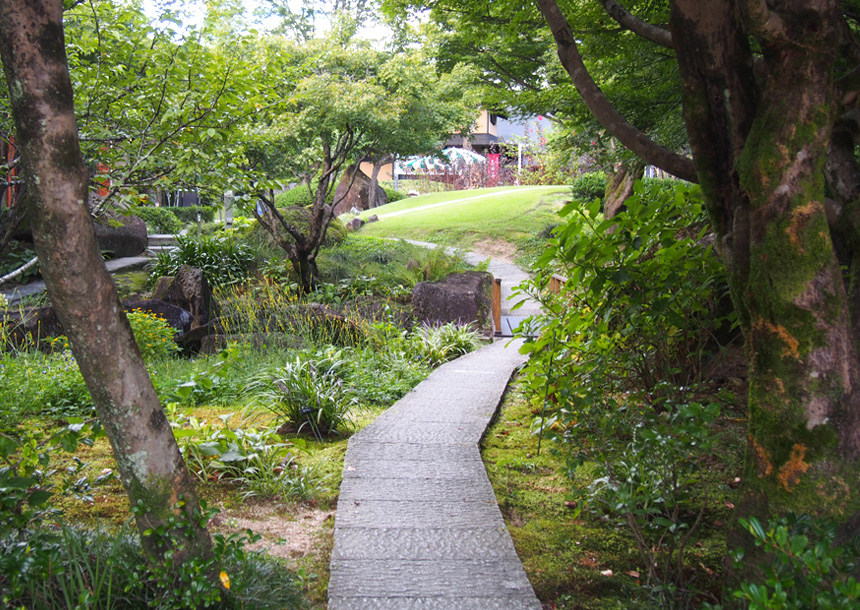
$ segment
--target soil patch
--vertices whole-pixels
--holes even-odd
[[[484,239],[471,246],[470,250],[482,256],[489,257],[508,264],[513,264],[517,253],[516,245],[504,240],[498,240]]]

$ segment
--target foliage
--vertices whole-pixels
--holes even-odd
[[[246,61],[245,41],[237,37],[230,44],[214,45],[206,42],[208,22],[197,28],[186,22],[180,29],[178,15],[165,8],[154,21],[139,4],[99,1],[83,4],[77,3],[63,14],[70,74],[75,95],[75,107],[83,157],[95,171],[90,188],[106,187],[108,195],[97,204],[99,208],[119,201],[134,205],[148,202],[147,190],[192,188],[220,196],[234,169],[238,150],[225,144],[236,140],[238,123],[262,96],[258,71]]]
[[[388,203],[392,203],[406,198],[408,196],[406,194],[400,191],[390,187],[384,185],[380,185],[386,193]]]
[[[719,405],[665,401],[659,409],[620,403],[608,397],[603,405],[574,406],[560,417],[564,430],[563,439],[568,448],[568,468],[573,473],[590,463],[594,468],[587,477],[598,476],[592,480],[586,497],[587,507],[604,516],[620,528],[627,528],[635,541],[640,560],[647,570],[646,584],[663,607],[690,607],[697,588],[688,578],[689,566],[687,556],[700,535],[703,515],[709,506],[707,492],[710,487],[708,461],[718,440],[712,427],[719,414]]]
[[[249,380],[248,391],[256,396],[258,401],[275,414],[279,420],[292,423],[299,430],[317,437],[341,432],[350,425],[350,410],[354,402],[349,396],[338,373],[344,364],[338,351],[311,357],[297,356],[276,369],[262,372]]]
[[[697,536],[708,503],[705,461],[718,438],[714,430],[720,407],[697,401],[694,393],[710,359],[720,348],[718,338],[729,339],[734,317],[721,302],[726,289],[723,269],[710,247],[702,244],[707,230],[696,189],[680,185],[669,195],[658,184],[648,190],[639,182],[623,213],[606,222],[600,218],[600,201],[570,203],[562,212],[567,221],[558,227],[538,265],[536,278],[525,290],[541,302],[546,313],[539,317],[537,339],[528,339],[524,349],[533,355],[525,370],[526,387],[547,418],[535,421],[536,430],[550,433],[562,442],[571,475],[580,487],[591,485],[588,493],[577,499],[628,530],[647,572],[647,585],[665,607],[687,607],[695,593],[695,583],[690,582],[685,558]],[[546,290],[552,276],[560,272],[567,277],[558,294]]]
[[[0,601],[7,607],[16,600],[26,596],[30,587],[49,576],[60,551],[61,540],[57,530],[51,527],[60,513],[50,505],[50,498],[56,494],[71,494],[84,487],[87,478],[78,478],[84,465],[79,462],[63,472],[51,463],[51,452],[59,450],[74,452],[80,440],[90,445],[103,431],[78,418],[51,436],[39,430],[23,432],[11,431],[0,435],[0,538]]]
[[[860,585],[855,577],[860,551],[857,539],[844,546],[836,545],[836,528],[834,524],[812,519],[804,515],[789,515],[775,519],[765,528],[756,517],[741,520],[742,527],[752,535],[756,546],[764,549],[772,559],[772,563],[765,567],[765,580],[761,582],[744,581],[732,596],[748,604],[749,610],[772,610],[839,609],[856,608],[860,602]],[[745,567],[743,551],[737,551],[734,555],[737,570],[742,573]]]
[[[197,405],[214,402],[228,393],[227,389],[230,385],[230,373],[240,359],[239,351],[231,346],[220,351],[215,358],[205,361],[205,365],[202,369],[195,372],[186,380],[173,388],[169,396],[171,400],[187,405]]]
[[[309,500],[322,490],[322,480],[309,468],[299,468],[293,452],[304,447],[300,439],[288,444],[272,429],[257,429],[246,413],[242,413],[236,426],[231,428],[229,423],[235,414],[231,413],[219,417],[221,424],[203,423],[195,417],[178,411],[174,406],[169,409],[169,418],[184,458],[194,475],[201,481],[226,479],[238,483],[241,488],[240,497],[245,498],[256,496],[285,500]]]
[[[558,385],[551,388],[551,393],[564,402],[586,394],[632,390],[658,402],[668,381],[684,387],[700,379],[711,356],[720,349],[718,339],[730,338],[735,315],[725,305],[726,282],[725,272],[712,248],[703,239],[708,231],[696,189],[679,184],[672,198],[656,189],[648,190],[638,183],[633,197],[627,200],[627,210],[608,221],[601,220],[598,200],[587,204],[571,203],[561,212],[567,222],[558,228],[538,264],[539,274],[525,291],[541,301],[547,313],[541,320],[545,324],[537,341],[530,342],[528,350],[536,355],[535,366],[544,371],[552,360]],[[542,292],[557,271],[567,276],[559,295]]]
[[[5,406],[3,419],[8,418],[13,421],[20,417],[40,414],[60,416],[91,413],[93,408],[91,397],[82,377],[75,358],[68,348],[47,355],[40,352],[22,353],[16,356],[4,355],[0,358],[0,398]]]
[[[175,215],[170,213],[167,208],[141,205],[134,209],[134,214],[145,221],[148,229],[151,233],[162,234],[177,234],[181,231],[183,227],[182,223]]]
[[[176,331],[165,319],[157,314],[136,309],[126,314],[133,331],[135,339],[144,360],[148,362],[158,359],[168,357],[177,351],[178,347],[173,339]]]
[[[177,217],[183,224],[196,223],[199,217],[202,222],[213,222],[218,208],[217,206],[209,205],[202,205],[200,206],[168,206],[163,208],[169,213]]]
[[[604,172],[594,172],[584,174],[576,178],[572,185],[572,194],[575,199],[585,202],[589,202],[595,199],[603,199],[607,185],[607,180]]]
[[[0,276],[6,275],[20,268],[36,256],[34,251],[21,245],[13,240],[9,244],[8,249],[4,252],[0,261]],[[40,272],[38,264],[32,267],[17,277],[16,281],[22,284],[26,283],[32,279],[39,277]]]
[[[230,235],[222,236],[216,235],[197,238],[179,235],[177,239],[177,246],[175,250],[159,252],[153,265],[150,276],[154,282],[159,277],[176,275],[181,265],[188,265],[202,270],[205,277],[210,286],[222,286],[240,283],[248,277],[256,260],[255,253],[251,247],[234,239]]]
[[[286,191],[277,194],[274,200],[275,204],[278,208],[303,207],[310,207],[313,203],[313,190],[306,185],[300,184]],[[326,195],[326,203],[330,204],[333,202],[334,192],[333,190]]]
[[[435,367],[474,350],[481,346],[480,334],[473,330],[468,326],[461,326],[455,323],[449,323],[436,326],[423,325],[415,329],[412,335],[412,349],[419,359],[426,362],[431,366]]]

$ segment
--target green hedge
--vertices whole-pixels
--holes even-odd
[[[134,209],[134,214],[145,222],[150,233],[158,233],[175,234],[180,232],[183,228],[183,224],[176,215],[170,213],[167,208],[159,207],[141,206]]]
[[[382,187],[386,194],[388,203],[392,203],[406,198],[407,195],[390,187],[382,186]]]
[[[310,192],[306,185],[299,185],[288,191],[279,193],[275,197],[275,204],[277,208],[298,207],[307,207],[313,204]],[[325,200],[329,204],[333,202],[334,190],[333,188]]]
[[[197,214],[199,213],[203,222],[210,222],[214,221],[215,215],[217,210],[217,206],[192,206],[182,207],[171,206],[164,208],[174,215],[183,223],[197,223]]]
[[[572,183],[572,194],[575,199],[590,202],[597,198],[603,200],[605,195],[607,184],[606,176],[604,172],[594,172],[581,175]]]

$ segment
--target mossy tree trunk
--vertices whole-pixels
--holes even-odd
[[[623,209],[624,202],[632,195],[635,182],[643,177],[644,171],[644,164],[637,162],[618,164],[606,172],[607,178],[607,185],[604,197],[604,218],[609,219],[613,217]]]
[[[72,92],[65,51],[62,18],[63,6],[61,0],[0,0],[0,54],[9,86],[13,115],[27,182],[26,195],[33,207],[32,221],[35,246],[48,293],[66,332],[76,359],[114,450],[118,469],[132,506],[143,507],[136,520],[140,532],[166,524],[181,496],[185,501],[183,510],[189,515],[198,508],[194,486],[155,392],[113,284],[100,255],[88,209],[88,175],[79,150]],[[212,556],[211,540],[205,527],[193,526],[193,535],[183,539],[184,548],[177,552],[179,562],[183,556]],[[143,547],[153,560],[163,556],[164,550],[154,537],[142,536]]]
[[[729,270],[733,298],[742,324],[750,364],[749,439],[742,512],[764,516],[792,511],[822,515],[840,522],[846,535],[858,533],[860,430],[860,388],[856,312],[849,307],[848,290],[828,222],[825,197],[825,171],[830,135],[840,111],[834,77],[840,21],[837,2],[817,0],[795,5],[784,3],[767,15],[752,12],[760,7],[726,0],[711,3],[706,13],[696,0],[677,0],[673,6],[672,31],[685,88],[685,113],[697,170]],[[747,42],[750,33],[761,42],[764,55],[756,60]]]
[[[860,313],[857,303],[860,275],[860,168],[856,155],[860,132],[860,81],[851,70],[860,64],[860,49],[835,0],[708,0],[671,0],[670,43],[678,62],[683,88],[685,118],[697,180],[701,185],[729,273],[732,294],[745,338],[750,367],[748,448],[740,513],[766,518],[794,511],[827,517],[839,524],[843,537],[860,533]],[[649,163],[685,178],[682,161],[667,162],[665,150],[633,133],[618,115],[606,110],[606,100],[590,80],[570,28],[554,0],[536,0],[556,39],[559,56],[588,107],[610,132]],[[825,178],[837,202],[825,199]]]

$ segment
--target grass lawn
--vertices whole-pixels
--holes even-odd
[[[361,230],[362,235],[381,237],[399,237],[433,242],[445,245],[481,250],[481,245],[488,243],[506,243],[513,249],[522,250],[524,243],[548,227],[558,223],[557,212],[570,197],[568,186],[532,187],[505,187],[429,194],[400,201],[362,213],[364,220],[375,213],[381,221],[365,225]]]

